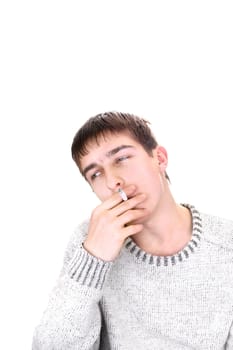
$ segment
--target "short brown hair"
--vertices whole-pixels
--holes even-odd
[[[155,137],[152,132],[149,126],[150,122],[144,119],[132,114],[112,111],[108,112],[102,113],[89,118],[77,132],[74,137],[73,142],[71,148],[72,157],[81,172],[80,165],[80,159],[88,153],[87,145],[89,141],[95,139],[98,145],[98,140],[100,136],[105,136],[108,132],[113,133],[128,132],[134,140],[138,142],[145,150],[151,157],[152,153],[152,150],[156,148],[158,144]],[[168,175],[165,173],[167,179],[170,181]]]

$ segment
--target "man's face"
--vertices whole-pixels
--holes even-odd
[[[99,199],[103,201],[109,198],[120,186],[123,190],[125,186],[132,185],[136,186],[135,194],[142,193],[146,193],[147,197],[147,207],[154,207],[160,198],[164,190],[164,183],[166,182],[164,174],[167,162],[167,155],[165,150],[161,147],[156,148],[151,156],[146,152],[142,146],[133,139],[126,133],[112,134],[108,133],[105,138],[100,137],[97,144],[95,140],[91,141],[88,145],[89,153],[81,158],[81,169],[88,182]]]

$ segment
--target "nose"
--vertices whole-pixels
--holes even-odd
[[[124,182],[123,178],[119,176],[119,175],[112,172],[106,176],[106,184],[107,188],[111,190],[112,192],[116,192],[118,189],[123,187],[124,186]]]

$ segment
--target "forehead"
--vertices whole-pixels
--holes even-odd
[[[109,151],[123,145],[133,146],[135,148],[141,148],[141,146],[137,141],[133,139],[131,135],[126,132],[127,133],[118,133],[114,134],[110,133],[104,135],[100,135],[96,138],[98,139],[93,139],[88,142],[87,143],[86,148],[88,152],[87,154],[80,159],[80,163],[82,168],[86,166],[89,162],[103,161]]]

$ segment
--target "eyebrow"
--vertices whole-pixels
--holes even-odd
[[[134,146],[130,145],[119,145],[121,146],[116,147],[109,151],[105,154],[105,157],[109,158],[116,154],[123,149],[134,148]],[[98,165],[98,163],[94,162],[87,166],[82,170],[82,174],[85,178],[86,177],[87,172],[94,168],[96,168]]]

